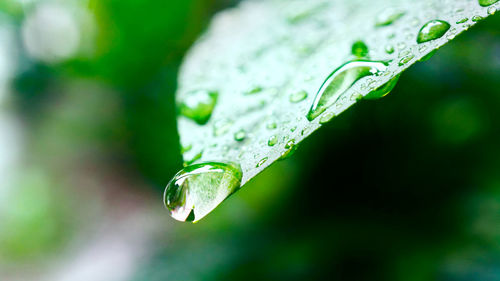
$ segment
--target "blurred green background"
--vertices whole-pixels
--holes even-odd
[[[317,279],[344,280],[500,280],[500,17],[496,15],[479,24],[442,49],[427,62],[417,64],[404,73],[394,91],[380,102],[361,102],[303,143],[293,158],[273,165],[198,224],[179,223],[170,218],[162,203],[163,187],[182,165],[175,120],[174,96],[178,69],[184,55],[217,11],[235,5],[237,1],[225,0],[162,1],[158,0],[76,0],[54,1],[32,0],[1,0],[0,5],[0,280],[117,280],[302,280]]]

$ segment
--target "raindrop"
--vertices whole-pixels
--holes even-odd
[[[246,138],[246,132],[242,129],[238,131],[234,134],[234,137],[235,141],[241,142],[242,141]]]
[[[437,39],[441,37],[447,32],[450,27],[450,24],[444,21],[440,20],[431,20],[422,26],[417,36],[417,43],[422,43]]]
[[[360,40],[355,42],[354,42],[352,46],[351,51],[353,55],[359,58],[366,57],[368,53],[368,48],[366,44],[362,41]]]
[[[164,193],[164,203],[173,218],[180,221],[189,221],[196,222],[205,216],[209,213],[230,195],[240,188],[242,172],[238,165],[214,162],[208,162],[188,166],[179,171],[168,184]]]
[[[201,90],[197,90],[191,92],[187,94],[185,99],[178,105],[178,109],[181,115],[182,115],[193,120],[200,125],[206,124],[209,120],[212,114],[214,108],[217,102],[218,92],[212,91]]]
[[[329,112],[325,114],[320,118],[319,123],[322,124],[328,123],[330,121],[335,117],[335,114],[333,112]]]
[[[404,16],[405,12],[398,9],[390,8],[389,8],[378,14],[376,18],[376,22],[375,26],[386,26],[390,25],[399,19],[403,16]]]
[[[306,99],[308,95],[306,91],[303,90],[292,93],[289,97],[289,101],[293,103],[297,103]]]
[[[265,157],[261,159],[256,165],[257,168],[262,166],[268,159],[268,157]]]
[[[269,138],[267,144],[268,142],[268,146],[273,146],[277,143],[278,139],[277,136],[274,135]]]

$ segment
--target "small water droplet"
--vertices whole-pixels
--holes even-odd
[[[395,51],[393,46],[391,45],[386,45],[385,47],[385,51],[387,54],[391,54],[395,52],[393,51]]]
[[[270,130],[276,129],[277,127],[277,126],[276,122],[269,122],[266,124],[266,128]]]
[[[464,18],[463,18],[459,20],[455,23],[460,24],[467,22],[468,20],[468,18],[466,17]]]
[[[490,7],[487,9],[487,13],[490,15],[494,15],[496,12],[496,8],[494,7]]]
[[[431,20],[423,25],[419,32],[417,36],[417,43],[422,43],[437,39],[441,37],[447,32],[450,27],[450,24],[444,21],[440,20]]]
[[[276,135],[272,135],[268,140],[268,146],[273,146],[277,143],[278,139]]]
[[[354,42],[352,46],[351,51],[353,55],[359,58],[366,57],[369,51],[367,46],[363,41],[359,40],[359,41]]]
[[[292,126],[294,127],[290,128],[290,131],[293,132],[297,129],[297,126]]]
[[[500,0],[478,0],[479,4],[484,7],[489,6],[499,1]]]
[[[183,154],[190,151],[192,148],[192,144],[188,144],[190,145],[182,146],[181,147],[181,154]]]
[[[353,101],[358,101],[362,99],[363,97],[360,93],[356,92],[355,92],[351,95],[350,100]]]
[[[268,157],[265,157],[261,159],[256,165],[257,168],[262,166],[268,159]]]
[[[388,8],[382,12],[377,15],[376,20],[375,26],[386,26],[390,25],[405,15],[405,12],[401,10],[393,8]]]
[[[477,16],[473,16],[471,20],[474,22],[477,22],[483,20],[483,17],[476,15]]]
[[[400,50],[402,50],[406,48],[406,44],[404,42],[400,42],[397,44],[397,48]]]
[[[298,146],[298,145],[295,144],[295,140],[294,139],[290,139],[284,146],[285,150],[281,155],[280,159],[278,160],[283,160],[288,158],[293,155],[296,150]]]
[[[188,93],[185,98],[178,106],[179,113],[184,116],[191,119],[200,125],[206,124],[209,120],[212,114],[214,108],[217,102],[218,92],[212,91],[201,90],[197,90]]]
[[[350,61],[336,69],[326,78],[316,95],[312,105],[306,117],[309,121],[313,120],[324,112],[329,107],[336,103],[338,99],[345,91],[349,89],[359,80],[364,77],[380,74],[387,69],[388,62],[379,61],[357,60],[355,61]]]
[[[414,55],[412,54],[409,55],[404,57],[400,59],[400,60],[398,64],[399,66],[403,66],[404,65],[411,61],[414,57]]]
[[[246,138],[246,132],[242,129],[238,131],[234,134],[234,137],[235,141],[241,142],[242,141]]]
[[[319,121],[320,124],[324,124],[327,123],[332,120],[335,116],[336,115],[332,112],[329,112],[327,113],[322,116],[321,117]]]
[[[189,160],[185,161],[183,164],[184,166],[188,166],[192,164],[198,160],[201,159],[202,155],[203,155],[203,151],[201,151],[195,155]]]
[[[214,137],[215,136],[221,136],[225,134],[231,127],[232,125],[232,121],[228,119],[221,119],[214,123],[213,130]]]
[[[292,93],[289,97],[289,101],[293,103],[297,103],[306,99],[308,95],[306,91],[303,90]]]
[[[244,92],[244,95],[251,95],[259,93],[263,91],[263,88],[260,86],[255,86],[251,87],[248,91]]]
[[[179,171],[168,184],[164,193],[164,203],[173,218],[180,221],[198,221],[209,213],[230,195],[240,188],[242,173],[241,169],[236,164],[231,164],[212,162],[207,162],[188,166]]]

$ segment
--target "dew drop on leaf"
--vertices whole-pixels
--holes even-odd
[[[390,8],[389,8],[378,14],[376,18],[376,22],[375,25],[379,27],[382,26],[386,26],[390,25],[405,15],[405,12],[398,9]]]
[[[367,56],[368,52],[368,48],[366,44],[362,41],[361,40],[354,42],[351,48],[351,51],[353,55],[359,58],[362,58]]]
[[[302,90],[295,92],[290,95],[289,97],[289,101],[293,103],[297,103],[301,101],[302,101],[307,98],[308,94],[306,91]]]
[[[499,1],[500,0],[480,0],[478,1],[480,5],[484,7],[489,6]]]
[[[244,130],[241,130],[237,131],[234,135],[235,142],[236,141],[240,142],[243,141],[246,137],[246,132]]]
[[[379,99],[385,96],[391,92],[396,85],[399,79],[399,75],[397,75],[386,83],[374,90],[367,94],[364,98],[370,100]]]
[[[417,36],[417,43],[422,43],[437,39],[441,37],[447,32],[450,27],[450,24],[445,21],[439,20],[431,20],[423,25],[419,32]]]
[[[184,116],[193,120],[200,125],[206,124],[209,120],[212,114],[214,108],[217,102],[218,93],[214,91],[199,90],[188,93],[185,99],[178,106],[180,114]]]
[[[208,162],[188,166],[179,171],[168,184],[164,193],[164,203],[173,218],[180,221],[198,221],[209,213],[230,195],[237,190],[240,186],[242,175],[241,169],[235,164],[230,164],[214,162]]]
[[[327,123],[332,120],[335,116],[335,114],[331,112],[329,112],[327,113],[322,116],[321,117],[319,121],[320,124],[324,124]]]
[[[256,167],[259,167],[263,165],[268,159],[268,157],[265,157],[261,159],[256,165]]]
[[[354,83],[364,77],[380,74],[386,70],[388,63],[381,61],[357,60],[353,61],[350,61],[334,70],[326,79],[320,88],[306,117],[310,122],[323,113],[328,108],[337,102],[338,98],[346,91],[352,87]]]
[[[268,146],[273,146],[277,143],[278,139],[276,135],[271,136],[268,140]]]

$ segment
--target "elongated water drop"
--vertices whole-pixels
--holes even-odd
[[[208,122],[210,118],[217,101],[218,93],[214,91],[199,90],[188,93],[186,98],[178,106],[180,114],[184,116],[193,120],[200,125],[204,125]]]
[[[405,15],[405,12],[401,10],[393,8],[389,8],[380,13],[377,17],[375,26],[386,26],[391,25],[391,24]]]
[[[173,218],[180,221],[191,221],[196,222],[208,214],[223,201],[240,187],[242,175],[241,169],[236,164],[231,164],[212,162],[207,162],[188,166],[178,172],[168,184],[164,193],[164,203]]]
[[[268,139],[268,146],[274,146],[278,141],[278,140],[277,136],[273,135]]]
[[[449,30],[450,26],[450,24],[444,21],[440,20],[431,20],[423,25],[419,32],[417,36],[417,43],[422,43],[437,39],[441,37]]]
[[[480,5],[484,7],[489,6],[499,1],[500,0],[480,0],[478,1]]]
[[[335,70],[328,76],[320,88],[306,117],[310,121],[314,120],[329,107],[333,105],[342,94],[349,89],[361,78],[369,76],[378,75],[387,69],[388,63],[383,61],[354,60],[346,63]]]
[[[289,101],[292,103],[297,103],[306,99],[308,95],[306,91],[303,90],[292,93],[289,97]]]

